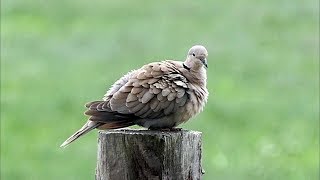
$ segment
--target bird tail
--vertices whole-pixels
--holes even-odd
[[[98,122],[88,121],[84,126],[72,135],[59,146],[64,148],[71,143],[83,135],[84,135],[90,131],[96,128],[102,124]]]

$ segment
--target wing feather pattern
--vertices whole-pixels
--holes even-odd
[[[139,69],[131,72],[116,82],[104,97],[104,101],[97,101],[91,102],[86,105],[88,109],[84,114],[91,116],[90,120],[99,122],[122,121],[133,121],[137,119],[152,119],[159,118],[170,115],[172,113],[178,108],[184,105],[189,97],[188,92],[188,81],[184,76],[180,74],[177,68],[167,61],[148,64]]]

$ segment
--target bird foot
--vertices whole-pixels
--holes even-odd
[[[182,128],[152,128],[150,127],[147,129],[152,130],[165,131],[182,131]]]

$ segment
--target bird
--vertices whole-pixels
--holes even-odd
[[[114,83],[101,100],[89,102],[84,106],[87,108],[84,114],[90,117],[82,127],[66,140],[62,143],[60,147],[65,147],[83,135],[94,129],[104,130],[128,127],[134,125],[142,126],[151,130],[156,129],[173,129],[180,124],[187,121],[203,110],[208,99],[207,80],[207,70],[208,66],[207,61],[208,52],[204,46],[200,45],[194,45],[189,49],[185,61],[166,60],[147,64],[138,69],[129,72]]]

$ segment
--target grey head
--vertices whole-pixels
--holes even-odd
[[[185,62],[186,65],[190,68],[196,70],[204,66],[207,68],[208,68],[207,59],[208,53],[205,47],[201,45],[196,45],[192,47],[191,47],[189,51],[188,52],[187,58]]]

